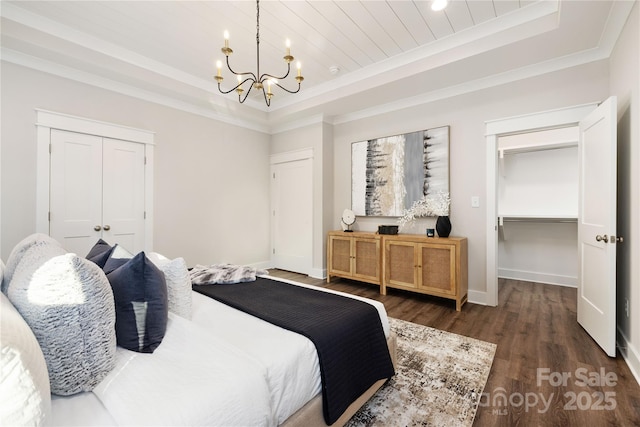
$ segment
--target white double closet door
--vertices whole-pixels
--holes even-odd
[[[145,144],[53,129],[51,133],[50,166],[50,235],[61,243],[67,250],[84,257],[100,237],[111,245],[119,244],[135,254],[143,249],[145,241]]]

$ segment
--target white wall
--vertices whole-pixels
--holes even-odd
[[[336,125],[334,129],[334,228],[339,227],[340,211],[350,205],[350,172],[350,144],[354,142],[386,135],[391,135],[446,125],[450,125],[450,179],[452,235],[468,237],[469,247],[469,278],[470,300],[481,301],[486,291],[486,228],[484,199],[485,191],[485,121],[507,117],[603,100],[608,97],[608,61],[600,61],[546,75],[446,99],[415,107],[369,118]],[[395,218],[358,218],[355,229],[375,231],[378,224],[395,224]],[[413,231],[420,234],[433,225],[433,219],[424,219]],[[480,196],[481,208],[471,208],[471,196]]]
[[[610,93],[618,97],[618,206],[617,233],[625,238],[625,242],[617,245],[618,267],[617,294],[617,321],[619,334],[618,341],[625,349],[623,353],[636,378],[640,383],[640,263],[640,187],[640,6],[637,1],[610,59]],[[625,300],[629,301],[630,311],[628,318],[625,312]]]
[[[264,134],[125,96],[8,63],[2,61],[1,90],[2,110],[1,219],[2,245],[0,255],[5,261],[15,243],[35,231],[36,155],[35,107],[148,130],[155,131],[154,249],[171,257],[183,256],[190,266],[200,263],[230,262],[246,264],[265,263],[269,261],[269,136]]]

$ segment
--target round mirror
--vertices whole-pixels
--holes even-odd
[[[343,230],[346,232],[352,232],[351,228],[349,227],[355,223],[356,219],[355,215],[353,211],[349,209],[345,209],[342,215],[341,220],[343,224]]]

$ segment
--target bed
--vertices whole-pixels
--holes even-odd
[[[68,396],[51,395],[51,408],[47,423],[53,425],[131,425],[322,426],[327,425],[323,411],[322,387],[318,356],[315,346],[308,338],[262,320],[194,291],[190,291],[191,307],[190,320],[169,311],[166,332],[161,344],[151,353],[142,353],[116,347],[114,366],[93,389]],[[383,305],[376,301],[329,290],[322,291],[366,302],[377,310],[391,357],[395,365],[395,336],[390,332],[388,319]],[[349,406],[332,425],[343,425],[387,380],[381,378]],[[303,288],[317,288],[283,279],[269,278],[275,281]]]

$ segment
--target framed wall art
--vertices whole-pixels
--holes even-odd
[[[414,202],[423,198],[449,192],[449,125],[436,128],[352,143],[351,151],[352,183],[352,209],[357,216],[401,216],[404,210],[410,208]]]

